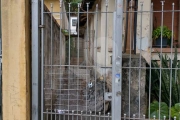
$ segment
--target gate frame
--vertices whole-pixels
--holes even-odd
[[[113,23],[114,29],[114,33],[113,50],[113,58],[112,75],[112,120],[120,120],[121,118],[121,104],[122,82],[122,32],[123,14],[123,0],[116,0],[116,5],[115,3],[116,9],[114,13],[114,25]]]
[[[41,98],[43,98],[43,70],[43,64],[44,62],[42,58],[41,60],[40,58],[40,53],[42,57],[43,56],[43,44],[44,24],[43,13],[42,15],[44,8],[44,2],[45,1],[41,0],[41,11],[39,4],[40,0],[32,0],[31,3],[32,7],[31,5],[32,16],[31,14],[32,19],[31,24],[32,22],[32,119],[35,120],[43,120],[43,112],[40,110],[43,110],[43,101],[41,101]],[[122,45],[122,31],[123,11],[123,0],[116,0],[116,9],[114,13],[114,31],[113,52],[113,64],[112,69],[113,67],[112,78],[112,120],[118,119],[120,120],[121,118],[121,101],[122,81]],[[40,39],[41,41],[41,50],[42,52],[40,52]],[[119,78],[115,77],[117,74],[120,75]],[[41,17],[41,22],[40,19],[40,15]],[[40,64],[40,59],[41,61],[41,63]],[[38,24],[42,23],[41,24],[41,25]],[[41,33],[40,31],[41,28]]]
[[[41,118],[40,114],[41,110],[41,106],[40,99],[41,101],[40,95],[41,97],[40,87],[41,89],[40,84],[41,76],[40,71],[40,38],[40,31],[39,27],[43,27],[39,26],[40,22],[40,0],[31,0],[31,24],[32,30],[31,28],[32,34],[31,33],[32,41],[31,50],[32,58],[32,65],[31,69],[32,73],[32,85],[31,89],[32,93],[32,98],[31,111],[32,117],[31,115],[32,120],[40,120]]]

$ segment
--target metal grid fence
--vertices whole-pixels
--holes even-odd
[[[180,65],[179,60],[179,49],[174,46],[174,33],[179,33],[174,29],[175,13],[179,13],[180,9],[174,10],[175,3],[172,3],[172,9],[164,10],[165,1],[161,1],[161,5],[155,10],[153,5],[144,1],[144,3],[136,0],[125,0],[123,4],[119,4],[119,1],[102,1],[98,4],[95,2],[85,0],[80,4],[77,5],[77,11],[71,11],[71,4],[69,4],[69,11],[64,11],[63,6],[63,1],[59,2],[60,12],[54,12],[54,4],[50,4],[50,11],[44,11],[44,1],[42,0],[41,24],[46,26],[42,30],[41,46],[42,52],[41,63],[41,82],[42,86],[41,93],[41,120],[110,120],[115,117],[115,120],[119,120],[119,115],[123,120],[130,119],[179,119],[180,103],[179,69]],[[66,23],[62,16],[66,16],[70,19],[72,14],[76,15],[78,20],[76,25],[77,35],[71,35],[70,20],[68,28],[64,33],[65,29],[60,26]],[[154,26],[154,17],[156,13],[161,16],[159,23],[160,27],[156,32]],[[171,19],[171,25],[167,24],[170,31],[163,27],[167,22],[165,16],[168,12]],[[170,44],[164,46],[164,36],[167,36]],[[119,13],[115,6],[117,5],[124,10],[123,14]],[[160,39],[160,44],[154,42],[154,37]],[[54,18],[54,14],[59,14],[60,20]],[[122,21],[122,25],[118,22],[120,17]],[[170,50],[166,55],[164,51]],[[119,24],[121,28],[116,29]],[[120,71],[115,74],[114,71]],[[120,108],[121,111],[115,111]],[[121,45],[122,49],[118,50]],[[116,90],[118,86],[119,91]],[[115,55],[118,55],[116,59]]]

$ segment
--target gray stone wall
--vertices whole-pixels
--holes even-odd
[[[145,92],[146,74],[146,62],[144,58],[142,56],[140,65],[140,57],[139,55],[132,55],[131,64],[130,62],[129,55],[123,55],[123,59],[122,64],[123,68],[122,69],[122,115],[126,114],[128,116],[130,111],[130,118],[131,117],[132,117],[134,113],[137,117],[139,114],[139,103],[140,105],[140,111],[142,117],[144,113],[145,114],[146,114],[147,106],[147,97]],[[109,91],[113,90],[112,89],[112,71],[109,69],[107,72],[107,83],[106,81]],[[139,80],[140,82],[140,87],[139,84]],[[129,109],[130,106],[130,110]],[[140,66],[140,69],[139,67]]]
[[[65,37],[62,33],[60,37],[60,27],[56,20],[52,17],[52,20],[51,18],[51,14],[46,13],[45,15],[44,13],[44,22],[45,26],[44,31],[44,69],[44,88],[45,102],[45,108],[48,109],[52,109],[50,103],[51,105],[51,98],[53,103],[54,101],[56,97],[55,94],[56,90],[51,90],[51,88],[56,89],[60,88],[59,87],[58,84],[60,76],[61,77],[64,70],[64,68],[59,66],[52,66],[51,68],[51,65],[60,65],[60,64],[64,65],[65,63]],[[45,6],[45,12],[48,12],[48,10]],[[51,34],[51,28],[52,30],[52,37]],[[51,23],[51,19],[52,21],[52,26]]]
[[[130,58],[129,60],[128,56],[124,56],[123,61],[123,67],[127,67],[122,69],[122,75],[123,73],[122,80],[122,114],[124,114],[124,113],[128,116],[130,111],[130,116],[132,117],[134,113],[136,116],[136,118],[139,114],[139,104],[140,106],[140,110],[141,116],[142,118],[143,114],[146,114],[147,105],[146,101],[147,97],[145,92],[146,74],[146,62],[144,58],[141,59],[141,65],[140,62],[140,56],[138,55],[133,55],[132,58],[131,62],[129,65]],[[129,107],[130,105],[130,109],[129,111]],[[140,67],[140,68],[137,67],[141,66]],[[130,100],[129,98],[130,95]],[[140,87],[139,85],[140,83]]]

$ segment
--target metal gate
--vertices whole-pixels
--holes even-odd
[[[179,9],[175,7],[175,3],[172,3],[172,7],[167,7],[163,0],[155,5],[148,1],[138,0],[86,0],[76,3],[76,0],[67,2],[62,0],[58,1],[48,2],[51,0],[41,0],[39,5],[39,0],[33,0],[32,3],[32,120],[113,120],[130,119],[179,119],[180,103],[179,70],[180,70],[178,41],[180,28],[174,28],[175,25],[179,24],[176,19],[178,18]],[[164,42],[165,36],[169,42]],[[176,38],[173,33],[177,34]]]

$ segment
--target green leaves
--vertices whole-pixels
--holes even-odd
[[[81,3],[83,1],[81,0],[64,0],[66,8],[66,11],[69,11],[69,4],[67,3],[71,3],[71,6],[70,11],[73,12],[78,12],[78,3]],[[76,14],[78,13],[74,13],[72,14]]]
[[[162,32],[162,37],[166,38],[171,39],[172,35],[172,31],[166,26],[164,26],[160,27],[162,26],[159,27],[154,30],[153,29],[152,37],[154,40],[160,37],[161,37],[161,30]]]
[[[166,103],[162,102],[158,103],[160,102],[154,101],[154,102],[150,104],[150,116],[148,117],[153,118],[154,118],[154,115],[157,120],[159,117],[159,110],[160,112],[160,119],[161,119],[165,118],[163,117],[166,116],[166,118],[170,118],[168,117],[169,115],[169,108]],[[171,107],[171,118],[175,118],[173,117],[177,116],[175,117],[179,120],[180,118],[180,103],[176,103],[175,106]],[[160,103],[160,107],[159,109],[159,105]]]
[[[176,103],[175,106],[174,105],[171,109],[171,117],[173,118],[175,115],[179,120],[180,118],[180,103]]]
[[[162,102],[158,103],[160,102],[155,101],[154,102],[150,104],[150,118],[154,118],[155,115],[155,118],[159,118],[159,111],[160,113],[160,119],[163,119],[165,115],[167,119],[168,115],[168,107],[166,103]],[[160,103],[160,107],[159,109],[159,105]]]
[[[147,93],[150,91],[148,91],[151,87],[151,98],[157,100],[159,100],[159,93],[161,92],[161,101],[166,103],[169,107],[170,99],[171,96],[171,105],[173,106],[177,103],[179,103],[180,99],[180,84],[179,86],[180,80],[180,61],[178,61],[177,55],[177,51],[175,48],[174,57],[175,58],[170,58],[166,55],[159,54],[159,58],[161,59],[161,63],[159,64],[158,63],[157,61],[152,61],[151,77],[151,86],[149,86],[149,77],[148,75],[146,84],[147,88],[146,87]],[[161,82],[161,91],[158,90],[160,90],[160,80]],[[160,71],[160,65],[161,64],[162,69]],[[170,93],[171,90],[171,95]],[[161,79],[160,77],[161,75]]]

